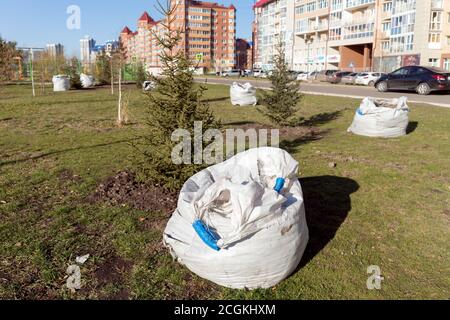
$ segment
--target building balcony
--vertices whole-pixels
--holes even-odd
[[[381,19],[384,20],[391,19],[392,17],[392,12],[390,11],[384,11],[379,15],[381,15]]]
[[[358,10],[362,8],[367,7],[371,5],[375,4],[376,1],[374,0],[347,0],[346,3],[345,10],[350,11]]]
[[[390,38],[391,34],[390,30],[386,30],[388,31],[380,31],[380,38],[385,39],[386,39]]]
[[[431,10],[443,10],[443,9],[444,3],[443,5],[444,0],[432,0],[431,5]]]
[[[442,45],[441,42],[429,42],[428,45],[428,49],[435,50],[440,50],[442,49]]]
[[[341,11],[343,8],[343,4],[341,3],[335,3],[337,4],[333,4],[331,5],[331,9],[332,13],[334,11]]]
[[[373,25],[374,23],[375,22],[373,17],[368,17],[364,18],[357,19],[350,21],[342,21],[342,26],[345,27],[358,27],[366,25]],[[372,27],[373,29],[373,26]]]
[[[314,33],[319,32],[328,31],[329,26],[328,22],[324,22],[320,23],[313,23],[305,27],[300,29],[296,29],[296,34],[303,34]]]
[[[392,8],[392,13],[393,15],[396,14],[404,13],[410,11],[414,11],[416,8],[416,3],[414,2],[410,2],[412,3],[398,4]]]
[[[367,31],[363,32],[352,32],[344,33],[342,37],[344,41],[345,40],[355,40],[367,38],[371,38],[374,36],[374,32],[372,31]]]

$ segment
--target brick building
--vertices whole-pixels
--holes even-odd
[[[173,27],[183,32],[183,37],[178,49],[185,51],[191,60],[197,63],[200,70],[204,72],[217,72],[231,69],[235,66],[236,46],[236,9],[232,4],[228,7],[215,3],[191,0],[173,0],[173,5],[177,6],[173,18]],[[124,28],[120,35],[120,40],[128,63],[134,63],[139,62],[144,63],[150,72],[157,72],[161,65],[158,57],[159,49],[154,34],[161,34],[165,31],[161,21],[155,21],[146,11],[138,21],[137,31],[133,32],[128,27]]]
[[[248,41],[244,39],[238,38],[236,41],[236,68],[242,70],[252,69],[253,63],[253,53],[252,42]]]

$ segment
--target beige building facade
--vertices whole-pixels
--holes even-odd
[[[255,17],[255,68],[270,69],[274,42],[278,39],[282,39],[285,47],[286,57],[291,69],[299,71],[341,70],[356,71],[378,71],[389,72],[404,65],[417,64],[440,67],[450,70],[450,0],[260,0],[254,5]]]

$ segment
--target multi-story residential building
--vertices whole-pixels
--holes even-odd
[[[253,41],[249,41],[249,46],[247,50],[247,69],[251,70],[253,68],[254,62],[254,50],[253,45],[254,47],[254,43]]]
[[[94,61],[92,55],[96,42],[96,41],[89,36],[85,36],[85,38],[80,40],[80,48],[81,52],[80,59],[82,64],[85,65],[89,65],[93,63]]]
[[[191,0],[177,0],[172,3],[177,6],[173,16],[172,27],[183,32],[181,41],[177,48],[184,51],[197,64],[199,69],[205,71],[219,71],[231,69],[235,66],[236,44],[236,8],[232,5],[228,7],[214,3]],[[128,63],[143,62],[151,72],[157,72],[161,65],[159,59],[160,49],[155,34],[164,34],[164,27],[162,21],[154,21],[147,12],[139,18],[137,31],[133,32],[126,26],[120,34],[121,43]]]
[[[255,67],[270,68],[276,42],[281,40],[284,45],[286,60],[292,69],[306,71],[329,69],[335,69],[361,71],[372,70],[387,72],[407,64],[418,64],[434,66],[449,67],[450,47],[450,1],[445,0],[261,0],[254,5],[257,39],[255,45]]]
[[[252,48],[252,42],[240,38],[236,40],[236,68],[242,70],[252,69],[253,64],[252,53],[253,55]]]
[[[99,54],[104,53],[109,56],[113,53],[118,50],[120,45],[119,41],[115,40],[109,40],[104,44],[97,44],[95,40],[88,36],[84,37],[86,38],[80,40],[81,55],[80,57],[81,63],[84,67],[88,67],[95,63],[96,59]]]
[[[279,44],[283,43],[285,51],[286,60],[292,65],[292,61],[294,56],[294,32],[295,20],[294,15],[296,2],[293,0],[260,0],[254,5],[255,19],[253,31],[255,40],[254,68],[270,69],[272,66],[272,61]]]
[[[112,56],[113,53],[118,51],[119,47],[119,41],[113,40],[109,40],[104,44],[96,44],[93,48],[91,54],[91,61],[93,61],[94,62],[99,54],[104,53],[108,56]]]
[[[395,68],[406,65],[417,64],[440,67],[450,70],[450,0],[381,0],[379,1],[378,16],[378,23],[379,29],[377,35],[374,62],[374,69],[382,71],[390,71]]]
[[[53,57],[64,56],[64,47],[63,45],[58,43],[59,44],[47,44],[46,49],[47,47],[47,52]]]

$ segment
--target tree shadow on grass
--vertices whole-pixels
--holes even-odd
[[[223,123],[224,126],[241,126],[250,125],[254,125],[259,124],[253,121],[237,121],[235,122]]]
[[[335,120],[339,118],[342,114],[342,111],[338,111],[321,113],[316,115],[314,115],[307,119],[303,118],[300,118],[293,121],[294,126],[315,126],[322,125]]]
[[[69,152],[81,150],[93,149],[101,147],[105,147],[118,144],[127,143],[131,142],[139,138],[134,139],[120,140],[112,142],[105,143],[88,146],[82,146],[71,148],[53,151],[27,156],[20,159],[11,160],[0,162],[0,167],[7,165],[20,163],[39,159],[55,155],[62,154]]]
[[[286,139],[281,141],[280,144],[280,148],[290,153],[295,153],[297,148],[302,145],[323,139],[325,135],[330,131],[328,130],[312,130],[308,132],[304,134],[303,134],[297,138],[293,139]]]
[[[350,195],[359,190],[359,184],[355,181],[348,178],[332,176],[320,176],[300,179],[304,195],[304,199],[306,215],[310,238],[306,250],[298,267],[296,272],[305,266],[333,240],[337,232],[347,217],[352,208]]]
[[[406,131],[408,135],[412,133],[417,129],[419,125],[418,122],[409,122],[407,129],[407,131]]]
[[[230,100],[231,99],[227,96],[225,97],[221,97],[215,98],[205,99],[201,102],[209,103],[216,102],[221,102]]]

